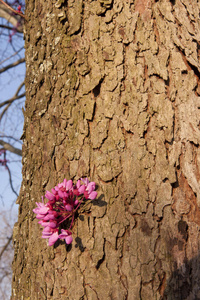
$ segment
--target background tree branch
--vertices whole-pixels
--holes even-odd
[[[0,145],[2,145],[4,149],[20,156],[22,156],[22,150],[17,148],[16,148],[10,144],[2,140],[0,140]]]
[[[25,58],[20,58],[19,60],[15,61],[15,62],[8,65],[0,69],[0,74],[6,71],[11,68],[15,67],[20,64],[25,62]]]
[[[0,260],[3,255],[5,251],[6,251],[12,240],[12,234],[8,239],[7,243],[4,245],[0,253]]]
[[[22,33],[23,31],[23,20],[21,16],[16,14],[16,15],[11,13],[10,9],[4,5],[5,4],[0,3],[0,18],[4,18],[5,19],[16,28],[17,31]]]

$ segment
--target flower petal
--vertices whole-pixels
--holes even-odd
[[[94,200],[97,196],[97,192],[96,191],[92,191],[89,195],[89,199]]]
[[[66,244],[68,244],[68,245],[72,243],[73,239],[71,235],[68,235],[65,239]]]
[[[55,245],[55,243],[58,239],[58,232],[54,232],[49,239],[49,246],[52,246],[54,243]]]
[[[71,189],[73,185],[73,184],[72,180],[68,180],[66,185],[66,189],[67,191]]]
[[[95,190],[95,182],[90,182],[87,187],[86,189],[88,192],[89,193],[90,193]]]
[[[48,191],[47,190],[45,196],[48,200],[52,201],[55,200],[55,195]]]
[[[85,185],[82,185],[78,190],[80,194],[83,194],[85,190]]]

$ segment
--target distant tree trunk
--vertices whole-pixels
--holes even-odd
[[[90,300],[119,299],[137,300],[156,299],[200,299],[200,261],[199,257],[200,195],[200,152],[199,148],[200,134],[199,126],[200,122],[199,45],[200,36],[199,23],[200,3],[196,0],[113,0],[80,0],[56,1],[28,0],[26,4],[25,40],[27,69],[26,80],[26,102],[23,155],[23,180],[19,200],[19,219],[14,229],[15,258],[13,264],[13,281],[12,300],[26,299],[86,299]],[[71,248],[63,245],[49,247],[46,240],[41,239],[42,227],[38,225],[32,210],[45,192],[66,178],[78,179],[85,176],[98,183],[98,199],[76,220],[73,230],[74,241]]]

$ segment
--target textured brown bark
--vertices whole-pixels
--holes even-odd
[[[28,0],[26,10],[25,38],[27,67],[26,84],[27,95],[25,117],[23,159],[23,180],[19,200],[19,219],[14,230],[15,253],[12,300],[26,299],[101,299],[144,299],[200,299],[200,260],[199,256],[200,196],[199,180],[200,176],[199,143],[200,139],[199,122],[200,117],[199,48],[200,33],[199,28],[200,3],[195,0],[158,1],[144,0],[99,0],[95,1],[83,0],[54,1]],[[98,183],[99,198],[76,220],[73,232],[75,239],[71,248],[62,244],[48,248],[46,240],[41,240],[41,229],[32,211],[46,189],[50,189],[65,178],[77,178],[87,176]]]

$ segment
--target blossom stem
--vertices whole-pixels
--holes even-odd
[[[67,219],[71,216],[73,215],[71,214],[70,214],[63,219],[57,224],[58,226]]]

